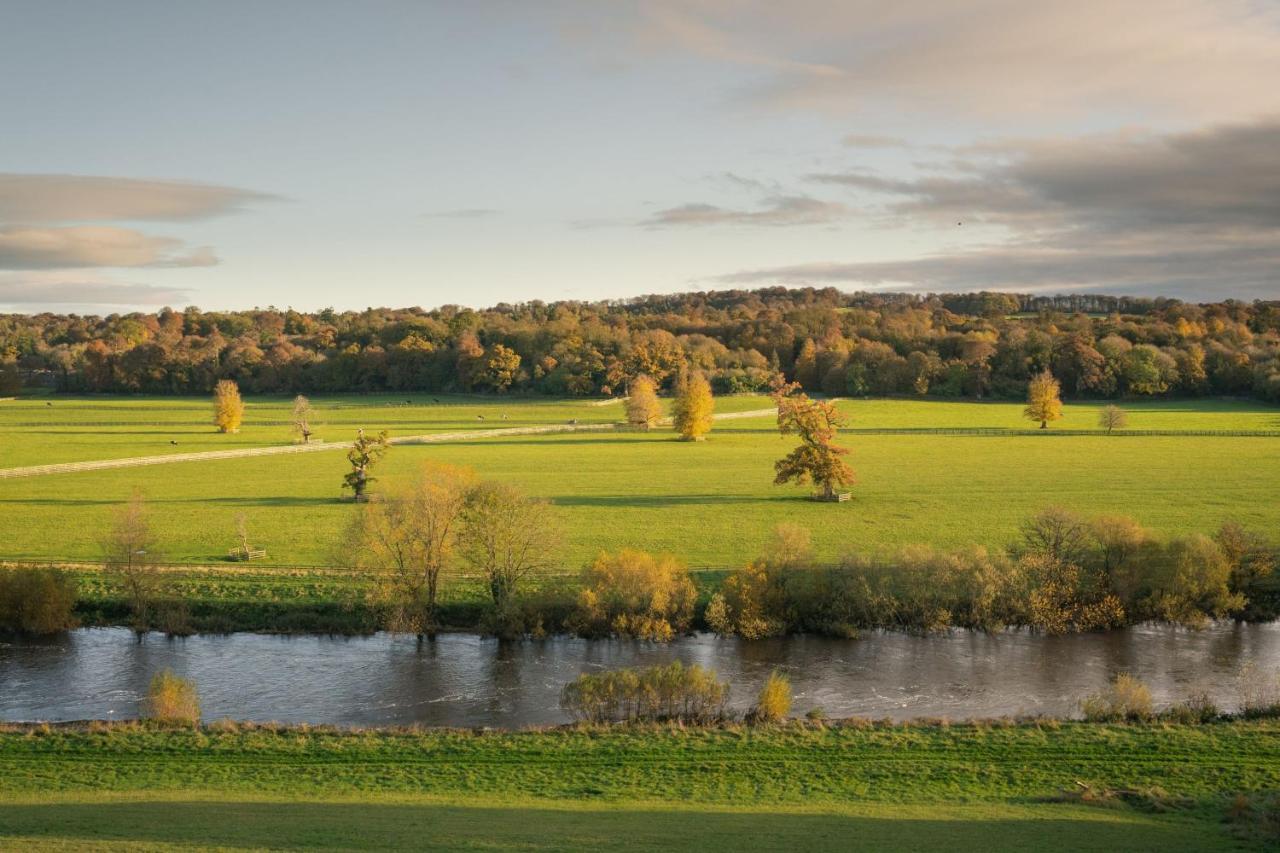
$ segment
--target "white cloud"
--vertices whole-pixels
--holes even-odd
[[[27,310],[70,305],[81,307],[88,306],[156,306],[184,304],[190,302],[190,291],[183,288],[163,287],[139,283],[111,281],[92,273],[77,274],[48,272],[0,273],[0,305],[8,305]]]

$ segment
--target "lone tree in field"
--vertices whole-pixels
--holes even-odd
[[[374,478],[368,475],[369,469],[377,463],[385,454],[388,448],[388,436],[385,430],[373,438],[368,437],[363,429],[360,429],[356,440],[349,451],[347,457],[353,469],[344,476],[344,489],[352,489],[355,502],[367,501],[366,491],[369,483],[374,482]]]
[[[313,433],[311,423],[313,412],[309,399],[303,395],[299,395],[294,398],[291,419],[291,429],[294,436],[306,444]]]
[[[433,638],[438,627],[437,606],[441,574],[454,564],[463,515],[476,479],[471,469],[440,463],[428,463],[410,484],[366,505],[350,530],[348,546],[356,566],[375,574],[374,598],[389,609],[389,629]]]
[[[244,404],[240,395],[237,383],[232,380],[220,380],[216,385],[214,391],[214,403],[215,407],[214,420],[215,425],[221,433],[233,433],[238,432],[244,413]]]
[[[1114,429],[1124,429],[1127,425],[1127,412],[1112,404],[1105,407],[1099,412],[1099,426],[1105,430],[1108,434],[1112,433]]]
[[[629,394],[626,404],[627,423],[648,430],[661,418],[661,408],[657,395],[656,383],[647,375],[641,374],[631,381],[629,388]]]
[[[526,497],[517,487],[502,483],[486,482],[471,491],[464,514],[459,544],[464,559],[483,574],[487,582],[499,630],[506,634],[516,633],[521,628],[515,624],[513,607],[520,583],[531,573],[551,566],[558,537],[548,503]]]
[[[677,395],[672,407],[674,427],[683,441],[702,441],[712,426],[714,403],[710,385],[703,375],[695,372],[682,378],[677,389]]]
[[[849,449],[833,444],[838,428],[845,423],[845,418],[830,401],[814,401],[801,391],[798,383],[785,383],[780,379],[774,384],[773,396],[778,408],[777,423],[782,436],[798,434],[802,444],[775,464],[775,485],[810,482],[822,489],[820,499],[838,500],[837,489],[856,483],[854,470],[840,457],[849,454]]]
[[[135,491],[126,504],[116,510],[111,528],[100,543],[106,571],[120,587],[131,616],[132,626],[140,639],[153,622],[159,591],[158,565],[161,559],[151,527],[143,496],[140,491]]]
[[[1031,379],[1028,388],[1028,401],[1023,416],[1032,421],[1039,421],[1041,429],[1046,429],[1049,422],[1062,418],[1062,408],[1059,383],[1047,369]]]

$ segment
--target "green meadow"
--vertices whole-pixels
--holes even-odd
[[[1055,435],[1055,430],[1094,428],[1097,406],[1068,404],[1064,418],[1044,434],[935,434],[930,428],[1025,428],[1018,404],[879,400],[842,402],[854,429],[916,429],[911,433],[847,433],[842,437],[859,478],[852,501],[835,506],[807,501],[805,488],[773,486],[773,462],[791,448],[768,416],[719,422],[706,443],[678,443],[667,430],[479,437],[436,444],[394,446],[376,473],[388,488],[430,459],[471,466],[483,476],[512,482],[554,503],[562,534],[561,564],[573,571],[601,550],[629,546],[678,554],[696,569],[729,569],[753,557],[775,524],[791,521],[811,528],[822,557],[923,542],[940,547],[1006,544],[1016,536],[1021,520],[1051,503],[1089,514],[1124,513],[1162,535],[1211,532],[1229,518],[1266,532],[1280,526],[1274,483],[1280,480],[1280,438],[1230,435]],[[0,558],[94,560],[114,509],[136,488],[145,493],[165,555],[173,562],[216,563],[233,543],[237,516],[245,514],[253,542],[267,550],[266,567],[340,564],[335,545],[354,508],[340,490],[345,454],[338,450],[0,479],[0,503],[7,527]],[[54,399],[0,404],[4,465],[155,454],[161,436],[182,432],[177,451],[287,444],[288,400],[250,401],[247,425],[238,435],[219,436],[199,420],[208,401],[94,400]],[[448,398],[419,410],[380,399],[317,401],[323,439],[348,438],[359,425],[401,436],[500,427],[617,421],[623,410],[580,402]],[[1267,430],[1280,424],[1280,410],[1255,404],[1163,402],[1129,406],[1131,430]],[[720,399],[719,411],[752,411],[768,405],[764,397]],[[40,415],[51,421],[43,430],[24,425]]]
[[[1022,850],[1034,847],[1076,850],[1260,850],[1269,842],[1259,810],[1280,783],[1280,729],[1272,722],[1179,726],[1046,724],[992,725],[676,729],[640,728],[509,733],[350,731],[221,727],[176,732],[137,726],[54,729],[11,727],[0,735],[0,846],[27,850],[98,849],[380,849],[410,847],[453,850]],[[1093,789],[1096,801],[1080,800],[1081,784]]]

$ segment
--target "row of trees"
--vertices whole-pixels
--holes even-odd
[[[235,379],[246,392],[288,393],[425,390],[504,393],[518,390],[556,395],[621,394],[641,374],[670,389],[684,371],[701,371],[718,393],[765,391],[779,370],[807,391],[839,396],[915,394],[1019,398],[1033,376],[1050,369],[1070,397],[1245,395],[1280,401],[1280,302],[1197,304],[1095,296],[1051,298],[997,294],[847,294],[831,289],[771,289],[650,296],[626,301],[503,304],[479,311],[457,307],[301,312],[269,308],[237,312],[172,311],[115,315],[0,315],[0,386],[17,386],[24,378],[70,391],[177,394],[208,393],[220,379]]]

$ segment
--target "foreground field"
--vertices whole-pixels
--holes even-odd
[[[13,729],[0,736],[0,845],[40,850],[202,847],[360,849],[413,846],[440,849],[805,850],[1248,849],[1266,844],[1263,825],[1248,808],[1238,822],[1225,819],[1233,798],[1280,788],[1280,728],[1273,723],[1234,723],[1203,726],[1109,726],[1078,724],[753,730],[611,730],[507,734],[334,732],[298,729],[167,732],[131,727],[86,731]],[[1123,789],[1136,792],[1132,797],[1088,806],[1073,796],[1083,782],[1096,791]]]

